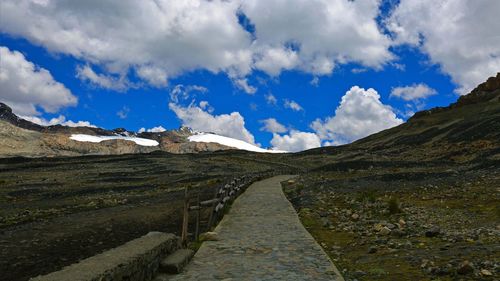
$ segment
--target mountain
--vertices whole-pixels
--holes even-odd
[[[29,157],[52,156],[74,156],[90,154],[97,155],[104,155],[134,153],[147,153],[159,150],[172,153],[194,153],[198,152],[237,149],[258,152],[278,152],[263,149],[243,141],[210,133],[197,133],[186,127],[181,127],[180,129],[161,132],[142,132],[138,133],[129,131],[123,128],[108,130],[92,127],[72,127],[59,125],[43,126],[36,124],[16,116],[6,104],[0,102],[0,157],[24,156]]]
[[[144,132],[140,133],[131,132],[121,128],[111,130],[89,127],[71,127],[59,125],[49,126],[42,126],[23,119],[15,115],[9,106],[0,102],[0,157],[24,156],[29,157],[58,156],[101,155],[121,154],[134,153],[147,153],[159,150],[172,153],[191,153],[231,149],[230,147],[215,143],[190,142],[187,138],[193,134],[188,128],[157,133]]]
[[[286,151],[264,149],[243,141],[236,139],[218,135],[210,133],[198,133],[188,137],[188,140],[192,142],[211,143],[216,143],[230,147],[236,148],[237,149],[255,152],[264,153],[286,153]]]
[[[499,160],[500,120],[500,73],[476,87],[469,95],[459,97],[457,101],[447,107],[439,107],[418,112],[405,123],[393,128],[379,132],[348,145],[333,147],[323,147],[298,153],[291,157],[318,157],[316,164],[330,161],[436,161],[440,160],[464,162],[478,160]],[[62,155],[73,156],[89,154],[101,154],[146,153],[158,150],[174,153],[189,153],[233,149],[238,149],[256,152],[272,152],[238,140],[207,133],[198,134],[187,128],[156,133],[150,132],[135,133],[122,128],[111,130],[87,127],[71,127],[59,125],[49,126],[41,126],[17,117],[7,105],[0,103],[0,156],[55,156]],[[81,135],[79,139],[72,137],[72,135]],[[156,145],[140,145],[147,143]]]
[[[446,107],[439,107],[418,112],[405,123],[369,136],[347,145],[335,147],[324,147],[310,150],[299,153],[295,156],[307,163],[313,163],[329,170],[340,162],[343,167],[349,167],[348,163],[353,163],[352,166],[368,168],[375,163],[387,165],[403,165],[404,163],[427,162],[435,161],[461,163],[480,163],[486,164],[500,161],[500,72],[495,76],[478,86],[467,95],[460,96],[456,102]]]

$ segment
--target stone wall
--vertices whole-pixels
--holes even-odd
[[[178,237],[172,234],[157,232],[151,232],[144,236],[128,242],[123,245],[86,259],[57,271],[44,276],[38,276],[29,280],[36,281],[106,281],[133,280],[141,281],[144,280],[151,280],[155,275],[161,260],[168,255],[180,248],[180,241]]]

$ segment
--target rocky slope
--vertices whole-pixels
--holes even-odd
[[[480,85],[470,93],[449,106],[419,112],[402,125],[373,135],[346,146],[314,149],[291,156],[295,163],[299,163],[308,168],[306,172],[285,185],[285,190],[305,226],[341,270],[346,280],[370,281],[457,280],[497,280],[500,275],[500,227],[499,222],[500,210],[500,74]]]
[[[146,153],[158,150],[173,153],[192,153],[230,149],[229,147],[214,143],[202,143],[190,142],[186,139],[193,133],[186,128],[158,133],[145,132],[141,133],[130,132],[122,128],[107,130],[101,128],[81,127],[70,127],[58,125],[50,126],[41,126],[16,116],[7,105],[0,103],[0,157],[8,157],[19,156],[30,157],[53,156],[74,156],[91,154],[96,155],[104,155],[138,153]],[[71,134],[81,134],[99,136],[129,136],[155,140],[160,144],[157,146],[142,146],[127,140],[108,140],[97,143],[75,141],[70,139]]]
[[[348,145],[337,147],[325,147],[302,152],[294,156],[305,162],[313,164],[315,168],[321,169],[318,165],[324,164],[324,169],[337,169],[338,163],[345,169],[356,168],[367,168],[374,165],[407,165],[423,161],[427,162],[480,163],[484,165],[491,165],[500,161],[500,73],[495,77],[489,78],[487,82],[480,85],[469,94],[461,97],[454,103],[447,107],[442,107],[418,112],[405,123],[393,128],[379,132]]]

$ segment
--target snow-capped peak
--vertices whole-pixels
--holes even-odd
[[[150,139],[140,138],[136,137],[118,136],[97,136],[82,134],[71,134],[70,139],[81,142],[90,142],[97,143],[108,140],[120,139],[134,142],[138,145],[145,146],[157,146],[159,145],[158,141]]]
[[[265,153],[286,153],[286,151],[272,150],[265,149],[258,147],[254,145],[241,140],[236,139],[218,135],[211,133],[200,133],[198,132],[188,138],[189,141],[194,142],[219,143],[219,144],[238,149],[256,152]]]

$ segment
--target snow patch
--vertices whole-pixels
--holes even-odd
[[[239,149],[244,150],[263,153],[287,153],[287,151],[276,150],[272,150],[264,149],[243,141],[232,138],[222,136],[214,134],[206,133],[199,133],[188,137],[188,140],[192,142],[218,143],[219,144]]]
[[[70,138],[71,139],[76,141],[85,142],[99,143],[103,141],[110,140],[120,139],[134,142],[138,145],[145,146],[157,146],[160,144],[155,140],[135,137],[119,136],[97,136],[82,134],[72,134]]]

